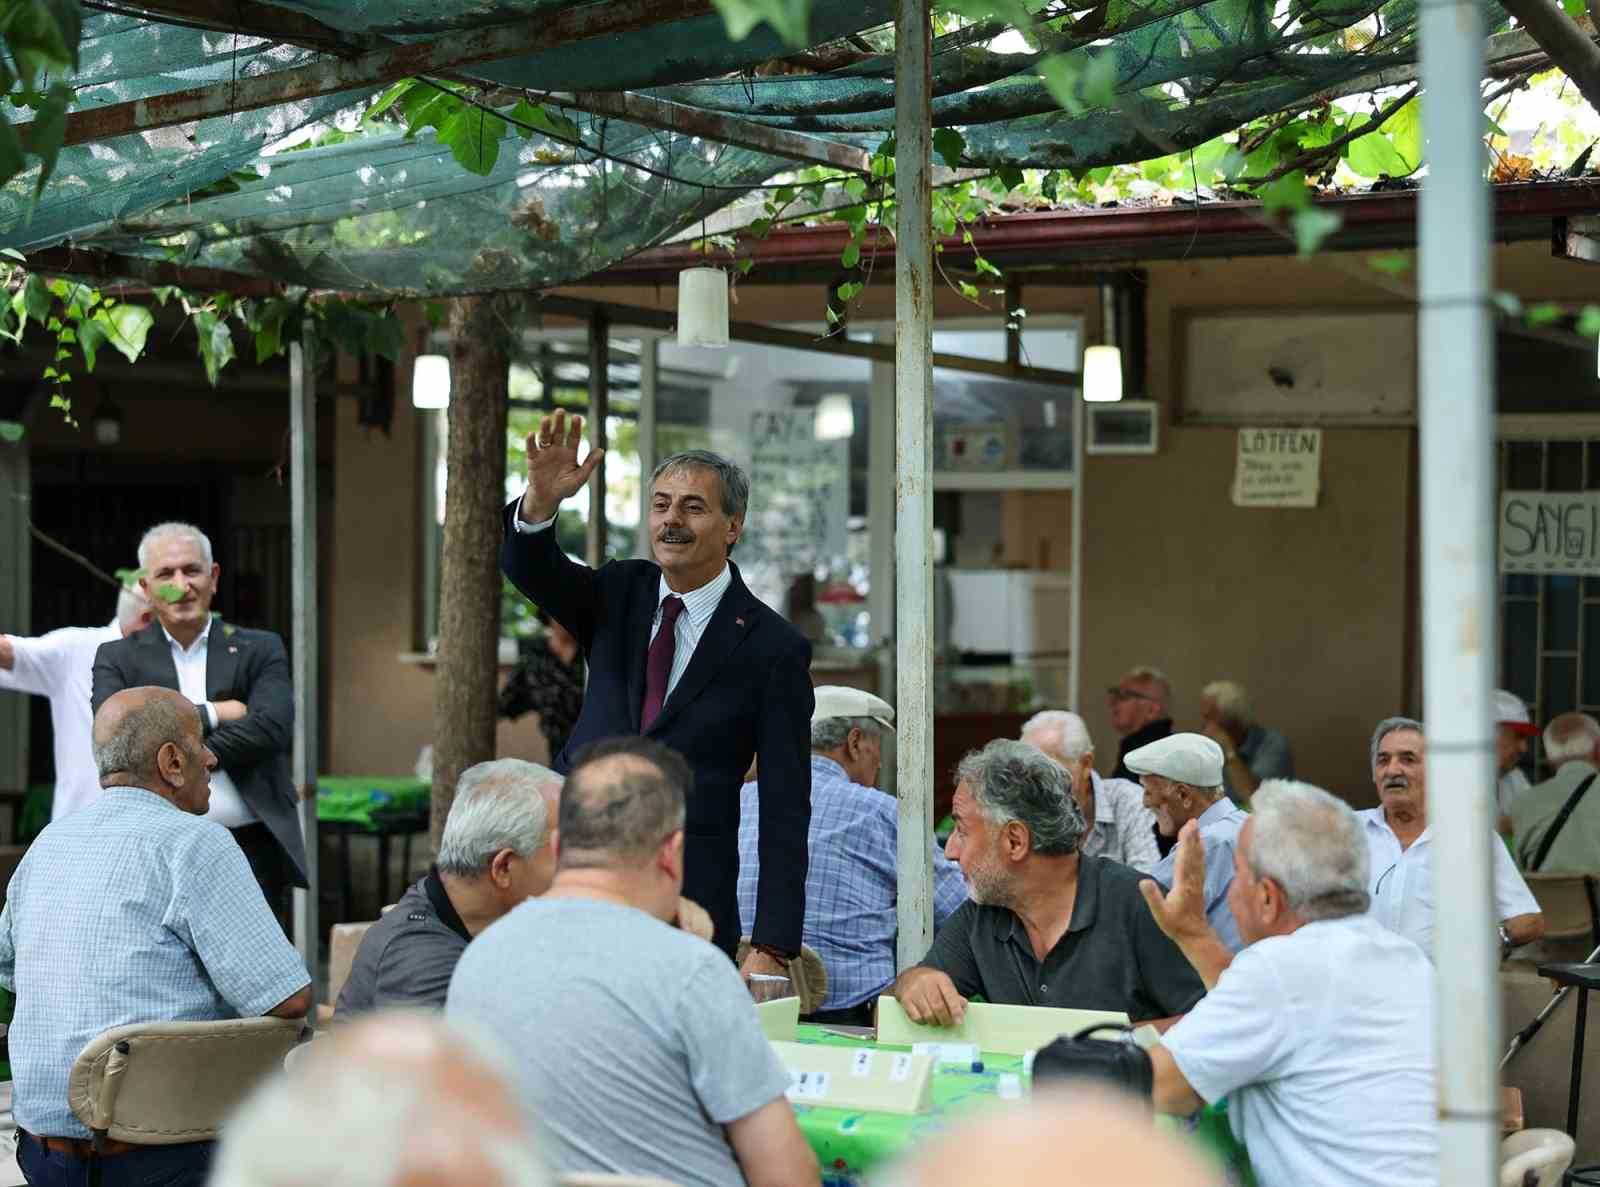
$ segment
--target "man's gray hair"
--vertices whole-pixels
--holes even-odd
[[[152,697],[139,706],[124,713],[109,736],[104,738],[95,730],[93,749],[98,774],[103,778],[117,773],[149,777],[157,772],[157,755],[163,745],[171,741],[185,749],[185,705],[172,697]]]
[[[437,864],[441,872],[462,878],[475,878],[485,874],[496,853],[508,848],[525,858],[547,842],[552,824],[543,791],[549,785],[562,786],[563,776],[543,766],[511,757],[476,764],[461,774],[440,841]]]
[[[1050,746],[1064,761],[1073,762],[1094,750],[1093,740],[1083,719],[1078,714],[1059,710],[1044,710],[1029,718],[1021,727],[1019,737],[1025,739],[1031,734],[1044,733]]]
[[[176,537],[196,540],[199,546],[204,563],[208,565],[213,563],[213,551],[208,537],[198,528],[191,524],[175,521],[171,521],[155,525],[146,531],[140,541],[137,551],[138,562],[141,568],[149,568],[148,549],[159,540]]]
[[[1318,787],[1297,780],[1264,780],[1251,799],[1252,838],[1247,851],[1247,862],[1256,879],[1269,878],[1282,888],[1291,910],[1306,922],[1364,914],[1368,909],[1369,848],[1359,820],[1348,804]]]
[[[1152,685],[1159,696],[1158,704],[1164,709],[1170,706],[1173,693],[1171,682],[1163,671],[1152,666],[1142,665],[1130,669],[1124,676],[1124,680],[1131,679]]]
[[[1396,716],[1387,718],[1379,723],[1372,736],[1370,748],[1370,767],[1376,768],[1378,753],[1382,741],[1391,733],[1404,730],[1414,731],[1425,737],[1424,727],[1420,721],[1408,717]]]
[[[1233,680],[1217,680],[1202,688],[1202,698],[1211,700],[1215,706],[1220,719],[1225,723],[1247,730],[1256,724],[1256,719],[1248,693],[1243,686]]]
[[[1546,761],[1554,765],[1576,760],[1594,761],[1596,747],[1600,742],[1600,722],[1590,715],[1576,712],[1559,715],[1550,721],[1543,732],[1543,743]]]
[[[607,868],[638,865],[652,856],[664,841],[685,826],[687,797],[693,777],[683,758],[665,746],[640,736],[620,736],[594,742],[579,751],[563,788],[559,818],[560,843],[558,869]]]
[[[966,784],[986,819],[998,828],[1015,819],[1029,829],[1033,850],[1043,856],[1061,856],[1077,852],[1087,829],[1084,818],[1071,793],[1071,778],[1064,768],[1037,748],[1011,739],[995,739],[979,751],[966,754],[957,770],[958,781]]]
[[[119,594],[116,606],[116,618],[119,626],[125,631],[137,626],[141,617],[150,609],[149,602],[139,590],[129,587],[123,587]]]
[[[881,737],[882,729],[876,720],[868,717],[827,717],[812,722],[810,733],[810,747],[813,753],[825,753],[843,746],[852,729],[860,729],[866,736]]]
[[[672,455],[658,463],[651,476],[651,485],[664,474],[686,468],[699,468],[711,470],[719,479],[721,511],[729,517],[743,519],[747,512],[749,496],[749,478],[739,466],[724,456],[707,450],[689,450]]]

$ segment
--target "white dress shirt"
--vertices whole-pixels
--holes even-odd
[[[675,622],[674,654],[663,703],[664,707],[687,667],[713,613],[731,584],[732,576],[730,567],[725,563],[718,575],[705,584],[687,593],[677,594],[668,585],[663,574],[658,585],[658,602],[650,630],[650,641],[654,641],[662,620],[661,605],[668,596],[679,596],[685,605]],[[529,524],[522,520],[519,511],[513,518],[514,530],[522,534],[534,534],[549,529],[555,522],[555,515],[537,524]]]
[[[1227,1096],[1230,1127],[1246,1147],[1260,1187],[1432,1187],[1438,1183],[1432,967],[1415,946],[1388,932],[1367,914],[1305,924],[1292,933],[1260,940],[1240,952],[1212,989],[1161,1040],[1192,1089],[1209,1104]]]
[[[92,670],[99,645],[122,638],[118,622],[95,628],[62,628],[37,637],[10,636],[15,662],[10,670],[0,669],[0,689],[48,697],[52,722],[55,783],[51,820],[56,821],[99,797],[101,790],[92,744]]]
[[[1371,914],[1385,926],[1415,942],[1431,960],[1435,912],[1438,906],[1434,892],[1431,852],[1431,828],[1427,828],[1404,850],[1380,807],[1357,811],[1369,846],[1370,864]],[[1538,905],[1498,836],[1494,836],[1491,843],[1495,923],[1514,916],[1540,912]]]
[[[1143,805],[1143,790],[1137,783],[1121,778],[1103,778],[1091,769],[1090,775],[1094,797],[1095,817],[1079,851],[1092,856],[1103,856],[1130,866],[1142,872],[1149,872],[1161,859],[1154,832],[1155,816]]]
[[[187,651],[162,627],[169,644],[182,695],[194,703],[214,727],[217,720],[215,709],[208,702],[207,679],[208,639],[211,626],[209,621]],[[210,805],[204,817],[228,828],[236,828],[257,822],[259,818],[242,797],[235,783],[219,766],[210,773]]]

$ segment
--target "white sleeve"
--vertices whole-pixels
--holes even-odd
[[[1495,913],[1496,923],[1515,916],[1538,913],[1541,909],[1512,860],[1509,853],[1499,837],[1495,836],[1492,840]]]
[[[534,534],[544,531],[554,524],[560,512],[539,523],[533,524],[526,523],[521,517],[519,500],[518,510],[512,517],[513,530],[519,534]]]
[[[1292,1050],[1296,1037],[1287,1011],[1281,1009],[1283,990],[1268,958],[1247,948],[1239,954],[1211,990],[1161,1038],[1189,1085],[1210,1105],[1242,1086],[1268,1078]]]
[[[14,660],[12,669],[0,669],[0,689],[44,696],[52,696],[61,679],[61,665],[71,654],[70,648],[66,647],[59,631],[36,637],[23,637],[8,635],[12,645]]]

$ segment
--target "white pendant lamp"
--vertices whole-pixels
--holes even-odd
[[[1085,348],[1083,374],[1083,397],[1086,402],[1114,402],[1122,400],[1122,363],[1120,349],[1113,345],[1095,345]]]
[[[421,410],[437,410],[447,408],[450,400],[451,385],[450,364],[447,355],[418,355],[414,361],[412,400],[414,408]]]
[[[679,275],[677,341],[680,346],[724,348],[729,345],[729,294],[728,275],[723,269],[712,267],[694,267],[683,270]]]

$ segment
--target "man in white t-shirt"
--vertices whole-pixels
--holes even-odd
[[[1513,693],[1502,689],[1495,691],[1493,698],[1496,717],[1496,749],[1498,778],[1496,788],[1497,830],[1504,836],[1511,837],[1511,817],[1515,803],[1532,785],[1519,765],[1539,729],[1532,722],[1525,703]]]
[[[1431,960],[1436,901],[1433,882],[1431,832],[1428,828],[1424,730],[1420,722],[1396,716],[1379,723],[1371,744],[1372,769],[1381,807],[1357,812],[1369,847],[1369,874],[1373,916],[1386,926],[1414,941]],[[1538,904],[1497,836],[1491,849],[1494,907],[1503,952],[1538,939],[1544,934],[1545,922]]]
[[[35,637],[0,634],[0,690],[48,697],[52,720],[55,781],[51,820],[56,821],[97,798],[101,786],[93,755],[91,694],[92,672],[96,652],[102,643],[126,637],[150,624],[153,613],[143,594],[124,588],[118,598],[116,619],[101,627],[66,627]]]
[[[1234,956],[1208,924],[1205,913],[1204,852],[1195,822],[1183,826],[1171,892],[1148,880],[1141,887],[1159,925],[1178,944],[1209,989],[1207,995],[1151,1049],[1154,1105],[1161,1112],[1185,1115],[1227,1096],[1230,1127],[1246,1148],[1260,1187],[1427,1187],[1438,1183],[1432,966],[1415,945],[1380,926],[1367,912],[1367,849],[1360,824],[1345,803],[1308,784],[1271,780],[1261,783],[1233,854],[1235,871],[1228,897],[1246,947]]]

